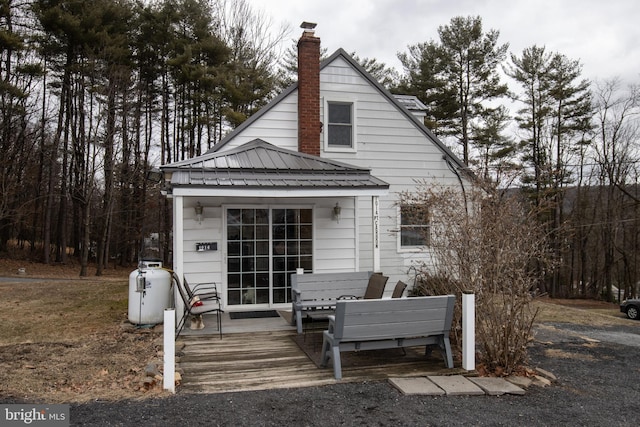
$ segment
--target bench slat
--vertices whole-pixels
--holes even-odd
[[[442,334],[444,329],[443,324],[441,320],[436,319],[429,321],[385,324],[383,323],[378,323],[370,325],[353,325],[343,328],[343,334],[339,339],[342,341],[361,340],[406,338],[411,337],[426,336],[434,334]]]
[[[363,300],[353,301],[354,304],[345,305],[346,313],[366,313],[378,311],[397,311],[397,306],[401,306],[403,311],[413,310],[436,309],[434,308],[447,309],[449,305],[449,301],[447,296],[437,296],[433,297],[418,297],[394,299],[393,304],[389,304],[389,300]]]
[[[348,325],[355,325],[384,324],[393,323],[397,321],[403,323],[425,321],[429,321],[435,319],[439,319],[444,329],[447,311],[446,309],[427,309],[423,310],[410,310],[404,311],[401,319],[398,319],[396,312],[381,312],[354,314],[345,315],[345,318],[348,318]]]

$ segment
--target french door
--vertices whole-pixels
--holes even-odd
[[[272,208],[256,207],[254,208],[230,208],[226,210],[227,244],[227,304],[231,306],[251,305],[269,306],[290,303],[291,297],[290,276],[298,268],[303,268],[307,271],[313,271],[313,209],[289,208]]]

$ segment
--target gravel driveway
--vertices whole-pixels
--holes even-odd
[[[536,341],[531,350],[532,365],[546,369],[558,377],[558,382],[547,388],[531,387],[524,396],[456,396],[442,397],[404,396],[386,382],[336,384],[323,387],[205,395],[178,394],[164,399],[110,403],[95,402],[71,406],[71,425],[102,425],[125,426],[143,425],[164,426],[329,426],[333,425],[362,426],[538,425],[545,426],[618,426],[638,424],[638,399],[640,395],[640,322],[629,321],[629,325],[597,328],[563,324],[545,324],[537,329]]]

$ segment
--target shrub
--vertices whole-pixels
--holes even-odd
[[[412,292],[417,295],[455,294],[459,300],[463,291],[473,291],[476,297],[476,334],[480,352],[480,360],[488,369],[509,374],[527,362],[527,346],[532,337],[532,327],[536,314],[531,305],[532,292],[541,276],[547,257],[544,244],[544,237],[530,211],[505,192],[475,188],[462,192],[432,185],[420,185],[416,193],[402,193],[400,203],[421,206],[429,212],[431,223],[428,228],[429,236],[425,236],[429,261],[416,265],[416,285]],[[452,331],[452,344],[459,348],[461,344],[461,316],[459,304],[457,304]]]

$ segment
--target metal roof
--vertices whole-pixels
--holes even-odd
[[[416,96],[410,95],[393,94],[393,97],[402,105],[410,111],[426,111],[427,109],[426,105],[419,100]]]
[[[384,190],[389,189],[389,184],[371,175],[370,170],[322,158],[277,147],[262,140],[256,139],[233,150],[209,153],[195,158],[162,166],[161,169],[166,173],[171,173],[171,187],[208,187],[245,189],[249,188],[280,189],[338,189],[363,190],[367,189]]]

